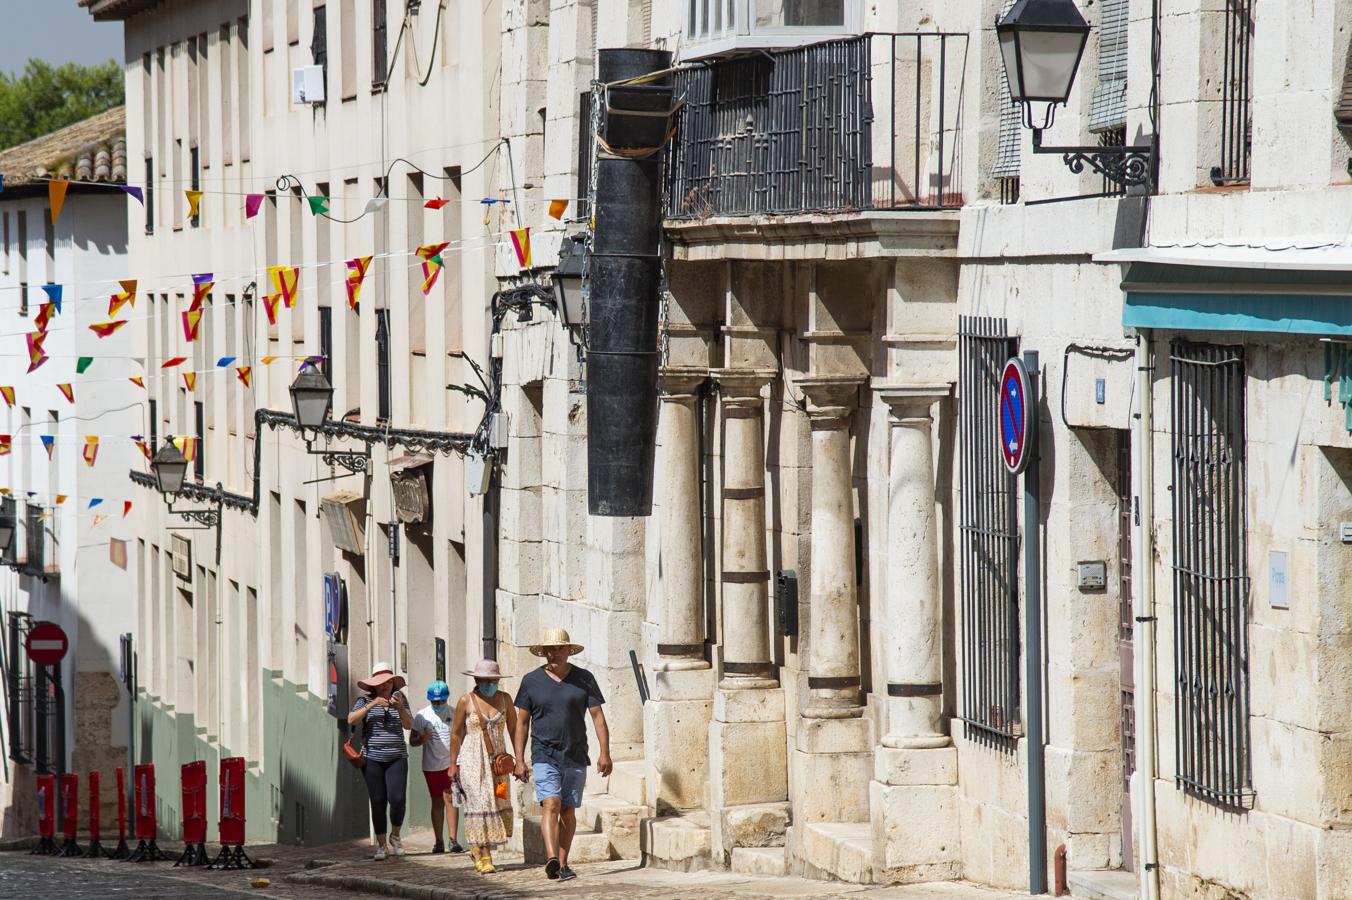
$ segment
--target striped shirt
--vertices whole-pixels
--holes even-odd
[[[363,751],[366,757],[377,762],[388,762],[408,755],[404,737],[404,730],[398,710],[392,705],[373,709],[363,718]],[[351,710],[356,711],[365,707],[376,698],[370,694],[358,698]],[[401,691],[397,693],[407,708],[407,701]]]

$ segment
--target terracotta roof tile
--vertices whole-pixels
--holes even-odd
[[[42,178],[64,177],[79,181],[92,181],[114,183],[125,182],[127,175],[125,129],[125,107],[120,106],[4,151],[0,153],[0,170],[6,187],[27,184]]]

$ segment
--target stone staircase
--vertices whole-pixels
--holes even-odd
[[[795,834],[791,838],[799,849],[802,873],[805,877],[828,880],[837,880],[859,884],[874,883],[873,840],[871,825],[867,822],[852,823],[820,822],[794,827]]]
[[[578,823],[570,853],[570,861],[578,863],[641,858],[641,822],[651,815],[651,809],[644,804],[646,785],[644,763],[641,759],[616,762],[611,776],[604,780],[591,771],[582,804],[577,813]],[[528,812],[523,818],[522,848],[527,864],[543,864],[546,860],[538,805],[534,804],[532,794]]]

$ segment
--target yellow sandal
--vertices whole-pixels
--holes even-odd
[[[476,862],[476,870],[481,874],[492,874],[497,872],[492,860],[491,852],[487,851],[482,851]]]

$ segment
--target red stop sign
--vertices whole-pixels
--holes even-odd
[[[63,660],[68,648],[68,642],[66,634],[58,625],[48,622],[35,624],[29,631],[25,641],[25,648],[31,660],[40,665],[53,665]]]

